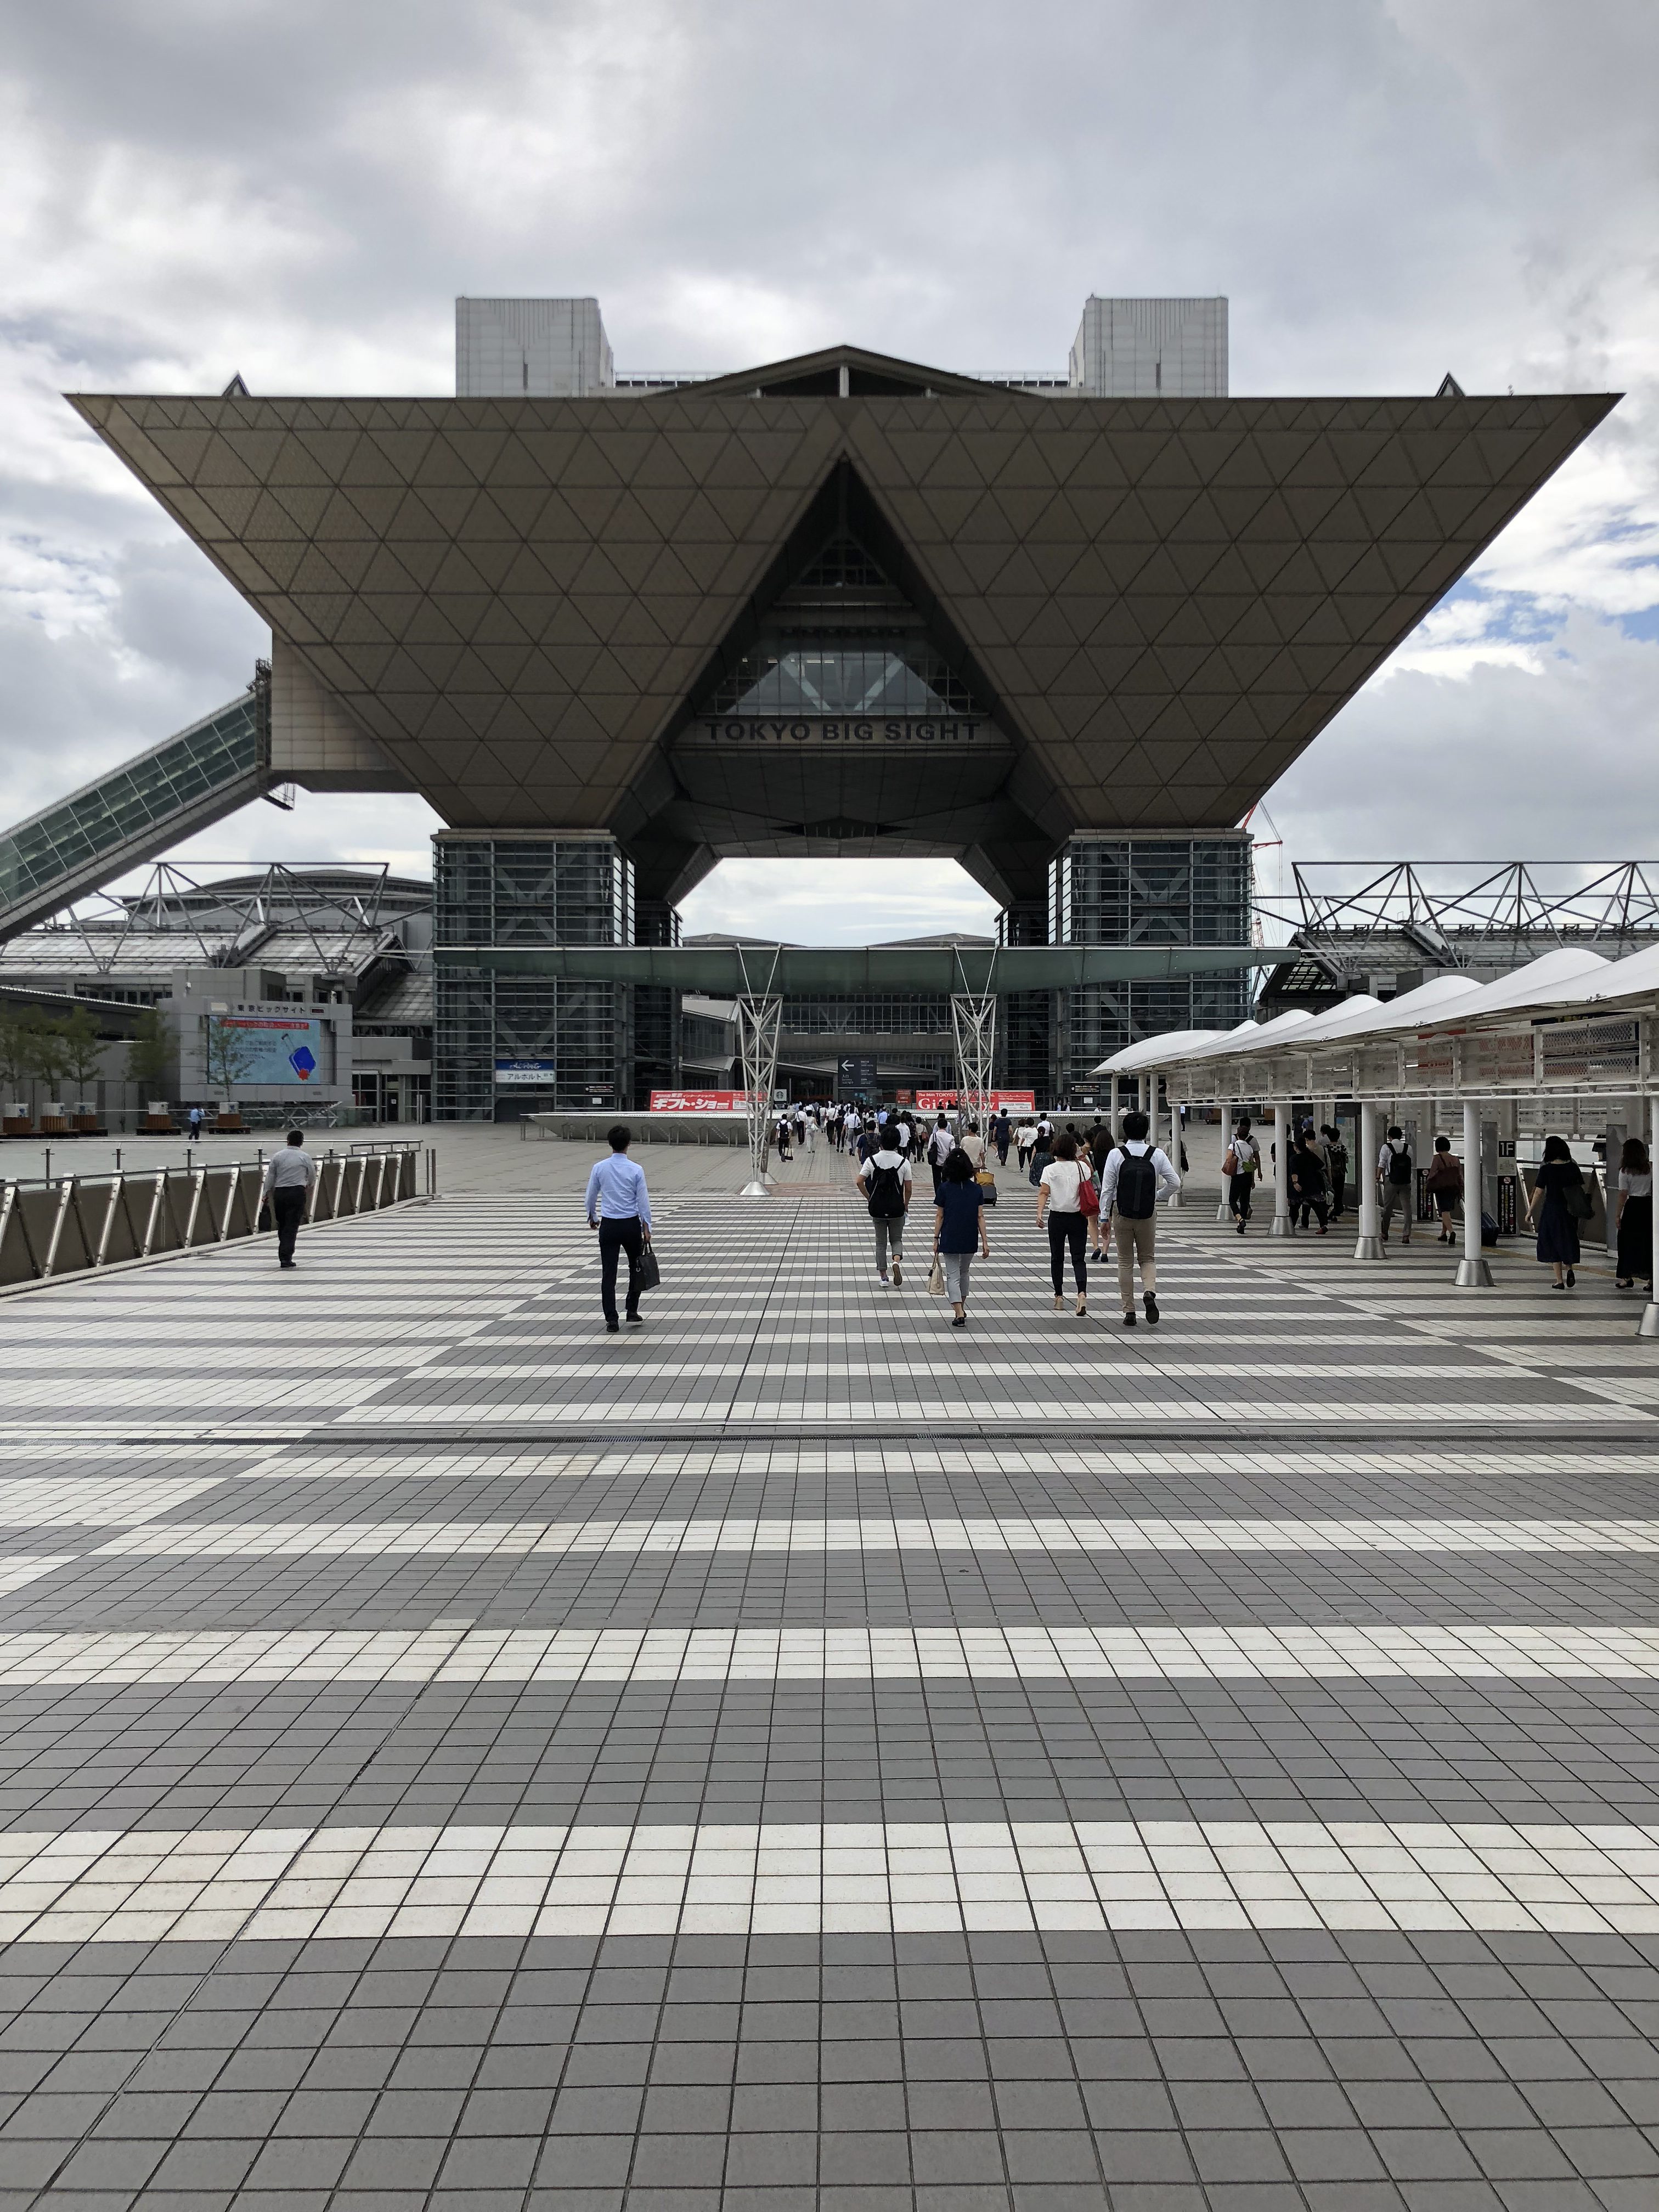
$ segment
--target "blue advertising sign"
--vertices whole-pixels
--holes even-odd
[[[300,1018],[215,1016],[216,1025],[236,1034],[237,1045],[232,1048],[240,1065],[234,1081],[247,1085],[305,1085],[319,1079],[325,1060],[321,1019]]]

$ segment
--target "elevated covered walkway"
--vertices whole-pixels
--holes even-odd
[[[0,940],[13,937],[265,793],[271,784],[268,690],[258,679],[248,690],[167,739],[0,835]]]

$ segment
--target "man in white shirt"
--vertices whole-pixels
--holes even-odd
[[[279,1266],[285,1269],[295,1267],[294,1255],[296,1236],[309,1190],[318,1176],[315,1164],[304,1148],[301,1131],[289,1129],[285,1149],[271,1156],[261,1181],[260,1204],[269,1203],[276,1234]]]
[[[860,1163],[854,1183],[866,1202],[873,1226],[878,1279],[884,1287],[889,1284],[889,1255],[890,1250],[892,1283],[902,1285],[902,1246],[905,1215],[912,1197],[913,1176],[908,1159],[884,1132],[877,1147]]]
[[[1102,1179],[1100,1202],[1103,1218],[1115,1216],[1115,1235],[1124,1326],[1136,1326],[1133,1265],[1139,1263],[1147,1323],[1156,1326],[1160,1317],[1156,1294],[1155,1249],[1156,1208],[1159,1194],[1178,1191],[1182,1180],[1164,1152],[1148,1144],[1150,1123],[1146,1113],[1133,1109],[1122,1115],[1123,1143],[1108,1156]]]
[[[653,1229],[644,1170],[627,1158],[631,1132],[620,1123],[609,1131],[610,1154],[594,1164],[586,1187],[586,1210],[589,1226],[599,1232],[601,1262],[601,1300],[607,1333],[617,1333],[620,1328],[615,1299],[619,1255],[626,1252],[629,1269],[625,1315],[629,1328],[640,1326],[640,1276],[644,1248]]]

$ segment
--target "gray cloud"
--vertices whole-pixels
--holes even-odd
[[[451,301],[456,291],[598,291],[623,366],[724,368],[842,337],[970,369],[1060,365],[1087,291],[1229,292],[1235,391],[1431,390],[1448,367],[1470,388],[1630,385],[1632,395],[1471,591],[1492,639],[1568,626],[1571,657],[1545,652],[1535,673],[1433,662],[1372,686],[1270,801],[1310,848],[1424,847],[1424,817],[1395,815],[1353,766],[1369,747],[1436,729],[1439,759],[1482,795],[1468,830],[1492,854],[1535,850],[1563,834],[1529,784],[1490,765],[1518,730],[1569,730],[1594,686],[1602,744],[1632,781],[1659,696],[1654,653],[1574,627],[1607,605],[1607,546],[1640,543],[1636,605],[1659,605],[1659,574],[1638,532],[1659,521],[1659,407],[1654,398],[1659,184],[1650,88],[1659,78],[1659,13],[1645,0],[1388,0],[1042,3],[1012,14],[988,0],[781,10],[752,0],[589,0],[589,3],[261,0],[229,10],[204,0],[0,0],[0,204],[7,209],[0,334],[0,733],[8,811],[173,728],[235,689],[260,641],[251,618],[55,398],[63,386],[215,389],[239,368],[257,391],[446,391],[453,375]],[[375,823],[343,802],[310,801],[307,834],[345,851]],[[850,896],[874,933],[912,927],[911,913],[872,890]]]

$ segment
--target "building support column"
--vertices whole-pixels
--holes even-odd
[[[1274,1212],[1269,1234],[1279,1238],[1290,1236],[1292,1231],[1290,1206],[1289,1165],[1291,1110],[1287,1103],[1275,1103],[1273,1108],[1274,1125]]]
[[[1110,1089],[1109,1115],[1109,1126],[1114,1143],[1121,1140],[1120,1115],[1121,1109],[1121,1078],[1115,1073],[1110,1077]]]
[[[1365,1101],[1360,1103],[1358,1147],[1359,1156],[1355,1164],[1359,1206],[1359,1230],[1354,1256],[1360,1261],[1385,1259],[1387,1254],[1381,1237],[1381,1211],[1376,1165],[1380,1148],[1377,1108],[1374,1102]]]
[[[1481,1194],[1483,1188],[1479,1107],[1475,1103],[1463,1103],[1464,1232],[1464,1255],[1456,1270],[1455,1286],[1462,1289],[1493,1287],[1489,1264],[1484,1259],[1481,1243]]]

